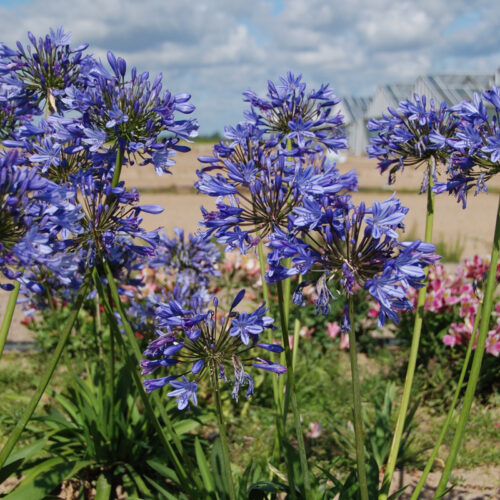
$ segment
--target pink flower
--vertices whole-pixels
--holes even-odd
[[[368,317],[373,318],[378,318],[379,314],[380,306],[377,301],[377,303],[375,304],[371,307],[370,308],[367,314],[368,314]]]
[[[311,439],[316,439],[320,437],[322,433],[322,429],[321,424],[317,421],[313,422],[311,422],[308,427],[308,431],[306,433],[307,437]]]
[[[311,338],[311,337],[315,330],[313,327],[309,328],[304,325],[301,329],[299,333],[300,336],[306,338]]]
[[[341,329],[337,322],[335,321],[333,322],[329,322],[327,326],[327,330],[328,334],[331,339],[335,339],[338,335]]]
[[[496,357],[500,356],[500,332],[497,330],[493,330],[489,332],[486,342],[485,351],[490,354]]]
[[[339,348],[342,349],[347,349],[350,347],[349,338],[348,334],[346,332],[342,332],[341,335],[340,343]]]
[[[446,334],[443,338],[443,343],[448,346],[450,347],[454,347],[458,342],[457,341],[457,337],[453,335]]]

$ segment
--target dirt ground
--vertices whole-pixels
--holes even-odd
[[[454,469],[453,474],[456,485],[451,492],[444,496],[443,500],[500,500],[500,466],[485,466],[470,470]],[[396,471],[394,478],[392,491],[396,491],[406,485],[406,489],[399,500],[409,500],[414,489],[417,484],[420,477],[420,471]],[[436,471],[429,474],[426,484],[419,497],[419,500],[432,500],[441,476],[441,471]]]
[[[197,156],[210,154],[211,147],[207,145],[198,145],[188,154],[178,155],[176,166],[172,168],[173,175],[156,176],[152,166],[126,168],[123,176],[128,186],[143,190],[141,204],[160,204],[166,208],[161,215],[144,215],[145,225],[149,230],[161,226],[170,234],[175,226],[183,227],[188,232],[197,231],[201,205],[210,208],[214,206],[214,200],[191,191],[196,177],[196,171],[199,167]],[[463,256],[488,253],[493,235],[498,194],[482,194],[477,197],[471,196],[466,211],[452,198],[445,194],[437,197],[434,229],[435,241],[444,241],[451,245],[459,239],[464,248]],[[399,190],[404,190],[399,196],[410,211],[406,220],[407,231],[414,237],[423,237],[424,232],[425,196],[406,192],[419,189],[422,172],[407,169],[392,186],[387,186],[386,177],[379,174],[374,160],[350,156],[338,165],[343,173],[355,168],[359,175],[360,188],[376,190],[384,189],[384,192],[364,192],[353,195],[356,201],[364,201],[368,204],[373,201],[386,199]],[[459,481],[459,485],[447,499],[477,500],[482,499],[500,499],[500,466],[471,471],[455,471],[454,475]],[[22,342],[30,339],[30,332],[20,325],[22,313],[19,309],[15,315],[8,342]],[[439,472],[430,475],[429,488],[422,494],[421,499],[430,498],[440,476]],[[412,473],[405,473],[402,484],[415,485],[419,478]],[[4,315],[8,294],[0,291],[0,316]],[[500,189],[499,179],[493,186]]]

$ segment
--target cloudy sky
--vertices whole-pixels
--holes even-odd
[[[128,64],[154,74],[162,72],[166,86],[174,92],[191,92],[203,135],[222,130],[225,124],[238,122],[245,105],[241,100],[241,92],[250,88],[264,94],[267,79],[275,80],[289,69],[304,76],[313,89],[328,81],[340,95],[371,96],[379,83],[412,82],[421,73],[478,73],[493,74],[500,66],[500,3],[496,0],[419,0],[244,0],[0,0],[0,40],[10,46],[20,39],[25,45],[27,30],[39,36],[60,25],[72,33],[72,44],[88,42],[90,52],[104,60],[107,49],[125,58]]]

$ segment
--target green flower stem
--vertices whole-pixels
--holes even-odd
[[[16,425],[12,433],[0,453],[0,468],[3,466],[20,437],[26,425],[32,416],[45,390],[51,379],[64,348],[68,340],[79,311],[87,294],[90,280],[85,279],[77,297],[73,304],[71,313],[65,323],[61,333],[60,338],[49,363],[42,377],[38,386],[29,403],[29,404],[21,418]]]
[[[368,493],[364,446],[363,439],[362,419],[361,396],[359,373],[357,359],[356,339],[355,335],[354,314],[354,306],[353,297],[351,294],[348,298],[349,317],[351,322],[351,326],[349,330],[349,349],[351,369],[352,387],[353,400],[354,420],[355,440],[359,483],[361,500],[369,500]]]
[[[236,500],[236,495],[232,473],[231,468],[231,463],[227,436],[223,413],[222,405],[217,374],[217,367],[215,363],[210,366],[210,375],[213,391],[216,409],[217,420],[222,447],[223,452],[224,468],[228,490],[230,500]]]
[[[113,188],[117,186],[119,182],[121,173],[121,170],[124,158],[124,149],[118,145],[114,171],[111,186]]]
[[[469,341],[466,353],[454,396],[445,421],[433,450],[427,462],[421,477],[410,499],[411,500],[418,500],[421,491],[426,482],[429,473],[433,465],[452,419],[453,415],[463,384],[469,363],[476,334],[482,310],[482,300],[479,304],[474,323],[472,335]]]
[[[280,309],[280,318],[284,318],[286,324],[287,338],[286,346],[289,350],[289,340],[288,338],[289,324],[290,302],[291,278],[286,278],[280,282],[282,289],[282,297],[280,307],[283,306],[283,310]],[[284,391],[286,378],[284,377],[278,381],[279,391],[281,398],[284,392],[283,419],[286,421],[290,404],[290,392],[288,389]],[[288,369],[288,362],[286,358],[286,351],[281,354],[280,360],[281,364],[287,363],[287,371]],[[283,266],[288,269],[291,265],[291,257],[283,260]],[[294,367],[293,362],[293,355],[292,353],[291,366],[293,371]]]
[[[292,350],[292,363],[294,372],[295,372],[297,360],[298,351],[300,336],[301,322],[297,317],[294,321],[293,347]],[[297,284],[300,285],[302,282],[302,275],[299,275]]]
[[[276,413],[276,432],[273,455],[276,463],[279,463],[282,455],[282,451],[284,444],[284,429],[282,421],[283,405],[282,390],[280,394],[278,380],[276,377],[272,377],[273,397]],[[265,279],[266,261],[263,246],[261,239],[257,246],[257,250],[259,261],[260,272],[262,284],[263,298],[267,307],[271,308],[271,300],[269,287]],[[274,341],[272,329],[268,332],[270,336],[269,340],[271,343]]]
[[[137,340],[131,327],[121,301],[116,283],[108,263],[106,261],[104,265],[106,276],[108,280],[108,284],[113,302],[114,302],[122,321],[122,326],[125,331],[128,341],[129,346],[133,351],[135,359],[135,366],[137,366],[142,356]],[[188,470],[190,477],[190,481],[194,481],[198,489],[203,492],[203,487],[201,480],[185,450],[179,437],[173,427],[171,420],[166,411],[157,393],[153,391],[152,398],[155,405],[159,410],[160,415],[167,429],[168,435],[171,436],[176,448]],[[136,374],[138,379],[140,380],[139,376]],[[104,301],[105,297],[101,296]],[[134,367],[133,373],[136,372]]]
[[[294,375],[292,354],[290,349],[288,337],[288,316],[285,309],[283,286],[281,281],[277,283],[279,305],[282,337],[282,340],[285,356],[287,371],[287,394],[291,403],[294,420],[295,431],[298,445],[300,464],[304,482],[304,487],[305,499],[308,500],[312,498],[309,474],[303,433],[301,427],[299,411],[296,394]],[[290,487],[290,491],[293,496],[295,492],[293,481],[293,475],[289,477]]]
[[[108,399],[111,410],[114,408],[115,396],[114,382],[115,376],[115,359],[114,336],[110,331],[109,342],[110,342],[108,355],[107,356],[107,382],[106,384],[107,392],[106,396]],[[99,289],[100,282],[100,278],[99,273],[96,266],[94,267],[92,275],[95,286]],[[112,418],[110,422],[111,430],[111,435],[113,435],[112,431],[113,431],[114,422]]]
[[[14,289],[10,293],[7,305],[3,319],[0,331],[0,358],[2,357],[3,351],[6,341],[11,324],[19,293],[20,287],[20,283],[17,281],[14,282]]]
[[[269,287],[265,279],[266,263],[266,258],[264,254],[263,244],[261,239],[257,246],[257,251],[259,260],[259,264],[261,277],[263,294],[264,301],[266,302],[267,307],[271,307],[270,292]]]
[[[423,286],[419,289],[412,339],[408,364],[402,397],[395,430],[383,482],[383,492],[379,496],[379,500],[386,500],[388,491],[391,484],[395,468],[403,434],[404,426],[409,404],[415,371],[419,346],[422,327],[428,279],[428,268],[425,269],[425,278]],[[432,190],[433,184],[433,176],[429,170],[429,183],[427,191],[427,207],[425,233],[424,242],[431,242],[433,231],[435,196]]]
[[[461,410],[457,427],[447,460],[439,483],[435,494],[435,498],[439,498],[444,494],[448,480],[456,460],[457,455],[463,439],[479,376],[487,337],[489,329],[489,325],[494,299],[494,294],[497,284],[496,275],[499,255],[500,237],[500,195],[496,221],[490,266],[487,277],[486,288],[483,305],[483,313],[480,324],[476,347],[472,362],[469,378],[466,389],[463,405]]]

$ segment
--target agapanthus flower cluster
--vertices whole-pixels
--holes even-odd
[[[105,149],[97,151],[86,143],[82,125],[79,119],[52,115],[45,119],[41,119],[37,123],[25,122],[17,129],[14,139],[9,139],[2,142],[5,146],[23,151],[26,161],[46,177],[59,184],[71,183],[71,176],[90,171],[97,166],[105,166],[112,171],[116,158],[116,151]]]
[[[451,138],[438,133],[434,134],[433,141],[442,149],[452,149],[451,161],[447,173],[447,182],[441,183],[435,187],[435,191],[439,193],[447,191],[456,196],[458,201],[462,202],[463,208],[466,208],[467,195],[470,189],[475,188],[475,195],[482,191],[487,191],[486,182],[500,171],[500,87],[494,87],[481,95],[475,94],[473,102],[464,101],[451,109],[454,113],[458,122],[456,133]]]
[[[32,33],[28,32],[28,37],[31,44],[24,48],[21,43],[17,41],[17,50],[12,49],[0,42],[0,81],[9,83],[14,80],[18,81],[22,89],[21,102],[33,104],[38,107],[38,112],[45,108],[52,112],[64,111],[64,106],[61,99],[64,91],[67,87],[81,84],[82,76],[91,62],[91,57],[82,55],[88,44],[84,44],[72,49],[70,45],[70,33],[64,33],[63,28],[59,27],[55,32],[50,28],[50,33],[43,38],[36,39]]]
[[[376,133],[370,139],[370,145],[366,148],[370,158],[379,158],[378,167],[381,173],[389,171],[389,184],[394,183],[396,171],[404,171],[405,166],[412,166],[417,168],[423,164],[427,166],[422,183],[422,193],[427,190],[429,174],[437,181],[436,168],[439,163],[446,164],[449,157],[450,147],[439,148],[433,140],[434,135],[438,134],[445,139],[453,136],[457,125],[457,120],[450,112],[444,101],[437,110],[433,99],[427,100],[425,95],[414,94],[414,101],[408,99],[400,102],[398,109],[388,108],[388,114],[384,114],[381,119],[371,119],[368,123],[368,131]]]
[[[66,231],[78,232],[79,222],[83,215],[79,208],[68,201],[71,191],[57,185],[40,176],[35,170],[18,165],[20,158],[15,150],[7,153],[0,153],[0,268],[4,276],[10,280],[18,279],[32,290],[41,290],[40,286],[21,272],[20,268],[35,265],[46,265],[54,268],[63,275],[66,270],[62,264],[59,252],[64,250],[67,244],[60,236]],[[12,282],[0,286],[5,289],[12,289]]]
[[[116,58],[112,52],[108,52],[107,58],[112,71],[107,70],[101,62],[95,62],[89,71],[89,77],[84,88],[73,86],[66,88],[63,100],[68,108],[81,114],[81,121],[78,129],[74,127],[69,131],[95,151],[100,150],[107,143],[117,146],[123,153],[140,156],[143,164],[153,163],[156,171],[160,175],[165,172],[175,163],[172,158],[176,151],[189,151],[186,146],[179,144],[180,139],[190,140],[197,135],[198,124],[196,119],[176,120],[175,113],[191,114],[195,108],[189,101],[191,96],[185,93],[174,95],[167,90],[162,90],[162,77],[161,73],[151,83],[148,72],[138,73],[135,67],[131,69],[128,79],[126,61],[120,57]]]
[[[420,241],[400,242],[397,230],[403,228],[403,220],[408,210],[398,199],[393,197],[383,202],[374,202],[371,208],[362,203],[356,207],[348,196],[335,198],[331,204],[326,198],[323,203],[309,202],[294,210],[295,216],[290,220],[294,230],[290,233],[276,232],[271,235],[269,245],[272,250],[268,257],[270,269],[266,277],[270,283],[298,274],[305,275],[318,272],[319,278],[314,280],[317,295],[316,306],[323,314],[328,314],[330,301],[335,298],[329,286],[330,282],[338,286],[348,295],[353,295],[356,284],[366,289],[380,304],[379,324],[383,325],[387,317],[398,323],[398,312],[413,307],[406,296],[406,288],[421,286],[425,278],[424,267],[438,259],[434,246]],[[301,290],[311,282],[307,280],[300,285],[294,295],[294,301],[299,304],[303,302]],[[288,269],[281,264],[283,258],[291,258],[292,266]],[[349,330],[350,320],[346,311],[344,317],[344,328]]]
[[[8,84],[0,80],[0,140],[15,138],[16,128],[26,121],[30,120],[34,113],[34,103],[26,100],[22,90],[22,85],[15,80]]]
[[[250,90],[243,93],[246,102],[250,102],[251,110],[245,112],[245,119],[266,134],[271,135],[270,146],[276,146],[288,156],[302,155],[306,152],[320,152],[324,147],[334,152],[347,147],[347,141],[342,129],[343,119],[342,114],[333,112],[334,106],[341,101],[328,84],[324,84],[317,90],[306,91],[306,85],[302,80],[302,75],[296,76],[289,71],[285,77],[280,77],[280,84],[268,81],[268,91],[266,97],[261,98],[255,92]]]
[[[162,269],[164,272],[167,267],[169,272],[179,274],[187,271],[192,274],[197,276],[198,284],[207,284],[210,278],[220,276],[220,271],[216,268],[216,264],[220,259],[220,252],[216,245],[199,233],[195,234],[190,233],[186,239],[183,229],[176,227],[174,230],[175,236],[170,238],[164,233],[160,233],[160,240],[154,256],[148,260],[148,267],[155,269]]]
[[[189,234],[186,239],[183,229],[175,228],[175,236],[170,238],[164,233],[160,233],[155,249],[154,255],[137,259],[136,269],[140,271],[135,275],[140,282],[137,286],[132,286],[133,294],[129,300],[128,315],[134,326],[135,330],[143,336],[150,336],[154,331],[154,311],[159,303],[175,301],[186,309],[200,312],[206,309],[212,297],[212,291],[211,280],[220,276],[218,265],[221,257],[219,250],[215,244],[206,239],[200,234]]]
[[[175,301],[158,305],[156,312],[157,330],[158,338],[151,342],[144,354],[151,359],[141,361],[143,375],[147,375],[162,367],[167,369],[167,375],[160,378],[145,380],[144,385],[149,392],[169,384],[175,389],[169,392],[168,396],[176,398],[179,411],[187,408],[190,401],[196,405],[198,384],[204,378],[232,383],[232,397],[237,400],[241,388],[247,386],[246,396],[250,396],[254,391],[254,383],[252,377],[245,370],[246,365],[280,374],[286,371],[284,367],[260,356],[259,351],[282,352],[282,346],[260,342],[260,335],[267,329],[272,327],[273,319],[265,315],[266,311],[264,304],[252,312],[238,312],[236,308],[244,297],[245,293],[243,289],[236,296],[227,315],[219,315],[217,298],[213,299],[214,309],[200,313],[184,309]]]
[[[210,212],[202,209],[207,234],[215,236],[220,243],[224,243],[229,249],[238,248],[244,253],[277,228],[286,228],[294,208],[308,199],[320,196],[335,195],[351,190],[357,189],[357,177],[354,172],[341,175],[333,162],[327,161],[325,156],[305,155],[301,158],[289,158],[272,149],[255,127],[247,123],[241,123],[236,128],[226,127],[226,136],[233,142],[214,145],[214,155],[210,157],[199,157],[200,161],[207,166],[198,172],[199,180],[195,185],[200,192],[217,198],[217,210]]]
[[[142,219],[139,214],[142,212],[157,214],[163,212],[163,207],[156,205],[139,205],[139,194],[135,188],[129,191],[125,189],[123,181],[119,183],[117,187],[112,187],[108,173],[101,169],[93,172],[83,173],[72,180],[77,191],[77,200],[83,208],[84,216],[81,221],[83,231],[73,239],[73,245],[77,248],[86,251],[86,262],[91,268],[96,260],[112,260],[118,252],[118,260],[122,259],[124,251],[129,254],[129,261],[133,255],[153,255],[158,239],[158,230],[147,232],[141,226]],[[140,239],[146,244],[138,244]]]

